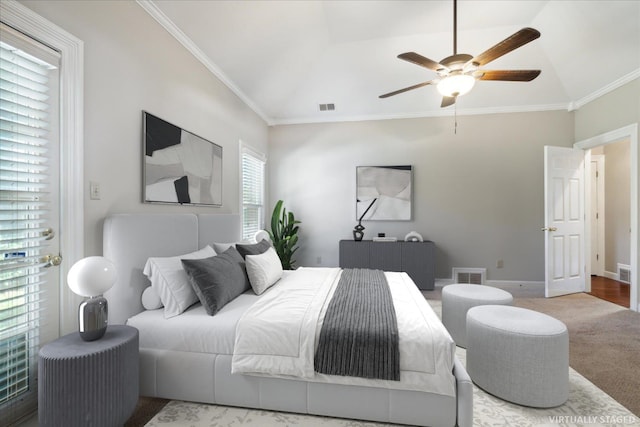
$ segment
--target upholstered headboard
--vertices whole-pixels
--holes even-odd
[[[235,242],[240,240],[241,231],[239,215],[225,214],[116,214],[105,218],[103,233],[103,256],[112,261],[116,266],[118,277],[114,286],[104,295],[109,305],[109,324],[124,324],[128,318],[144,310],[141,301],[142,291],[151,284],[142,272],[147,259],[151,257],[174,256],[192,252],[214,242]]]

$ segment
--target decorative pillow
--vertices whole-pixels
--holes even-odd
[[[269,247],[266,252],[258,255],[247,255],[245,259],[247,273],[251,286],[255,293],[259,295],[278,281],[283,276],[283,271],[281,263],[275,249]]]
[[[212,243],[214,249],[217,254],[221,254],[231,247],[237,248],[236,247],[237,244],[244,244],[251,243],[248,241],[239,241],[241,242],[236,242],[220,243],[216,242]]]
[[[153,310],[158,309],[163,307],[162,301],[161,301],[160,297],[156,291],[151,285],[143,291],[141,300],[143,307],[147,310]]]
[[[258,255],[266,252],[270,248],[272,247],[269,241],[265,240],[261,240],[261,241],[255,244],[242,244],[240,243],[236,244],[236,248],[240,254],[244,259],[248,255]]]
[[[221,254],[231,247],[235,247],[236,243],[235,242],[225,243],[219,243],[215,242],[214,241],[213,246],[214,249],[217,254]]]
[[[159,296],[164,307],[164,317],[169,318],[180,314],[193,304],[199,300],[191,285],[188,277],[182,266],[181,259],[200,259],[215,256],[215,252],[209,245],[202,249],[192,253],[174,257],[153,257],[148,259],[143,272],[151,281],[151,285],[155,290]]]
[[[209,315],[214,315],[225,305],[251,287],[248,280],[243,259],[235,248],[231,247],[218,256],[197,260],[182,259],[182,264],[190,279],[191,284],[200,301]]]

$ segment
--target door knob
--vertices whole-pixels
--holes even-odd
[[[62,257],[59,255],[54,255],[48,254],[40,258],[40,262],[44,263],[46,264],[42,267],[48,268],[52,266],[58,266],[60,265],[62,261]]]
[[[557,231],[557,228],[555,227],[544,227],[540,230],[544,231],[548,231],[552,232]]]

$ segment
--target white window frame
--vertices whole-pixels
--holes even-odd
[[[240,140],[239,145],[239,210],[241,218],[241,237],[244,237],[244,216],[243,179],[243,155],[247,154],[263,162],[264,162],[264,170],[262,191],[263,195],[262,216],[260,219],[260,228],[264,228],[265,224],[266,200],[266,186],[267,156]]]
[[[77,299],[65,284],[67,273],[73,263],[84,256],[84,189],[83,110],[84,44],[81,40],[14,0],[3,0],[0,4],[0,14],[2,22],[53,48],[61,53],[60,79],[60,114],[61,118],[60,135],[61,147],[60,190],[63,195],[60,206],[61,210],[60,224],[61,230],[59,234],[61,252],[63,259],[60,269],[60,313],[73,313],[67,316],[61,314],[59,324],[59,334],[63,334],[77,329],[76,309]]]

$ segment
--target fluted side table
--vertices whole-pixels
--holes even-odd
[[[82,340],[77,332],[62,337],[42,347],[39,353],[38,417],[40,426],[61,426],[104,427],[122,426],[134,411],[139,396],[139,342],[137,329],[122,325],[109,325],[105,334],[101,339],[88,342]]]

